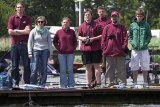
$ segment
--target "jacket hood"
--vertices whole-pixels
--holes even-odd
[[[133,21],[134,22],[138,23],[137,20],[136,16],[135,18],[134,16]],[[144,23],[145,21],[144,17],[140,23]]]

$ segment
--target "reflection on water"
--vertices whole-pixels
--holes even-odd
[[[113,105],[115,104],[108,105],[104,104],[106,105],[100,104],[84,104],[82,105],[57,105],[51,106],[53,105],[47,106],[27,106],[30,107],[160,107],[160,104],[140,104],[142,105],[138,104],[117,104]],[[16,105],[12,104],[14,105],[4,106],[0,106],[1,107],[27,107],[25,106],[20,105]]]
[[[104,104],[106,105],[98,104],[92,104],[86,105],[87,104],[83,105],[72,105],[74,106],[70,105],[66,106],[62,105],[56,106],[47,106],[50,107],[160,107],[160,105],[151,105],[153,104],[149,105],[142,105],[128,104],[124,104],[112,105],[114,104],[110,105],[108,105]]]

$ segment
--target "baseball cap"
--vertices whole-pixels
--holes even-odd
[[[119,13],[117,11],[113,11],[111,14],[111,16],[115,16],[119,17]]]

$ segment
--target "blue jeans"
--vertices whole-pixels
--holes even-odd
[[[75,85],[74,77],[73,70],[74,55],[72,54],[58,54],[58,56],[60,67],[60,83],[61,87],[74,87]]]
[[[37,84],[38,82],[37,78],[38,79],[39,78],[39,85],[44,86],[45,86],[47,77],[47,66],[49,55],[49,50],[47,49],[45,50],[33,50],[32,56],[31,67],[31,72],[30,83],[33,84]],[[38,75],[39,77],[37,77]]]
[[[27,44],[13,44],[11,47],[11,54],[12,66],[11,75],[12,79],[16,82],[17,85],[19,85],[20,78],[19,69],[20,71],[19,67],[20,59],[21,58],[24,69],[23,77],[24,79],[25,84],[29,84],[30,82],[30,61],[28,57]]]

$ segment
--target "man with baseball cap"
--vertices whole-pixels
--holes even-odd
[[[128,37],[126,28],[122,25],[119,22],[120,15],[119,14],[117,11],[113,11],[111,14],[111,20],[112,22],[106,26],[105,27],[102,34],[102,39],[101,44],[103,53],[102,51],[102,54],[105,58],[106,56],[106,74],[109,78],[110,83],[109,87],[110,86],[115,84],[126,85],[126,76],[125,57],[126,55],[125,50],[127,47],[128,41]],[[116,81],[116,74],[117,76],[118,81]]]

